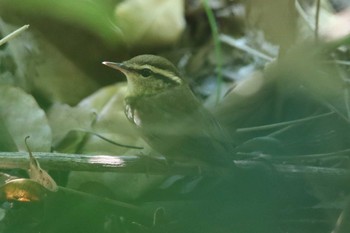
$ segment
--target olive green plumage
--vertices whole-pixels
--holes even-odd
[[[194,95],[185,81],[181,77],[175,66],[169,61],[161,57],[152,55],[140,55],[122,63],[118,63],[104,62],[104,64],[123,72],[127,78],[128,82],[128,93],[125,99],[125,112],[126,116],[139,131],[144,139],[152,148],[168,158],[174,160],[188,160],[195,159],[216,165],[228,165],[233,164],[231,157],[231,149],[229,141],[224,131],[210,113],[205,109]]]

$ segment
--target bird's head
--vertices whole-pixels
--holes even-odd
[[[140,55],[121,63],[107,62],[103,62],[103,64],[120,71],[126,76],[128,83],[128,96],[136,96],[153,95],[185,84],[184,80],[180,76],[178,71],[174,65],[168,60],[162,57],[153,55]]]

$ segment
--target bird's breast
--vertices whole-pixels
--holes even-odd
[[[129,104],[126,104],[125,107],[125,114],[129,121],[138,127],[141,127],[142,125],[142,121],[136,108]]]

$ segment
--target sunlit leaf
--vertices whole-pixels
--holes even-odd
[[[159,47],[166,45],[172,44],[177,41],[177,40],[185,28],[184,13],[184,0],[167,0],[163,1],[153,0],[129,0],[123,2],[117,6],[115,12],[117,24],[121,29],[124,35],[127,44],[140,48],[144,46]]]
[[[119,144],[143,147],[144,144],[139,137],[126,118],[124,112],[124,97],[126,89],[125,83],[121,83],[103,88],[81,101],[78,106],[72,107],[65,105],[55,104],[49,111],[48,115],[51,126],[53,130],[54,140],[54,144],[58,150],[72,153],[79,149],[79,153],[102,153],[114,155],[124,154],[128,149],[122,146],[118,146],[108,141],[112,141]],[[100,137],[95,135],[96,134],[100,135]],[[103,138],[109,139],[104,140]]]
[[[41,201],[47,196],[48,190],[46,189],[41,185],[37,182],[29,179],[14,179],[10,181],[1,186],[0,187],[0,200],[5,201],[17,201],[22,202]]]
[[[142,141],[125,116],[124,109],[124,98],[126,91],[126,83],[120,83],[120,84],[109,86],[101,89],[83,100],[79,105],[80,108],[93,109],[96,111],[97,117],[93,125],[92,130],[102,136],[114,141],[125,145],[140,146],[144,147],[146,144]],[[87,142],[81,150],[88,152],[94,151],[102,153],[121,154],[127,153],[125,152],[130,150],[123,147],[118,147],[95,136],[92,136]],[[134,153],[141,153],[137,149]],[[142,152],[147,153],[144,149]]]
[[[48,117],[50,125],[52,129],[53,135],[53,144],[55,148],[61,150],[59,151],[72,152],[70,153],[76,152],[76,148],[83,138],[86,133],[78,132],[73,130],[81,129],[86,130],[91,130],[91,125],[96,116],[93,111],[94,110],[84,108],[76,107],[70,107],[69,105],[61,104],[57,103],[50,108],[48,112]],[[57,148],[58,146],[61,148]]]

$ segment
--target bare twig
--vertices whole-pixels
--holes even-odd
[[[166,174],[198,174],[198,167],[201,166],[201,175],[219,175],[218,170],[209,166],[204,166],[200,163],[195,163],[185,164],[174,162],[169,165],[163,158],[152,158],[145,156],[122,156],[100,155],[63,154],[61,153],[41,153],[37,152],[33,154],[44,169],[52,170],[83,171],[89,171],[131,173]],[[321,182],[334,184],[338,183],[341,185],[350,183],[350,171],[345,169],[310,166],[294,165],[287,165],[279,163],[272,163],[270,168],[282,176],[287,178],[298,179],[311,178]],[[15,169],[13,168],[27,169],[28,165],[28,154],[24,152],[0,152],[0,169]],[[263,161],[239,160],[235,160],[236,167],[242,171],[253,171],[264,166],[268,163]]]
[[[330,112],[321,114],[314,116],[307,117],[295,120],[288,121],[277,123],[266,125],[252,127],[242,128],[237,129],[236,132],[247,132],[264,130],[271,129],[278,127],[286,126],[299,123],[302,123],[313,120],[329,116],[335,113],[332,111]]]
[[[26,25],[22,26],[22,27],[18,29],[6,36],[2,39],[0,41],[0,47],[3,43],[4,44],[13,38],[21,33],[29,27],[29,25]]]
[[[257,50],[250,47],[244,43],[242,43],[242,41],[234,39],[233,37],[223,34],[220,36],[220,40],[224,43],[241,50],[247,53],[265,60],[268,62],[272,62],[274,59],[274,58]]]
[[[320,0],[316,0],[316,7],[315,22],[315,42],[318,43],[319,39],[319,23],[320,7]]]

